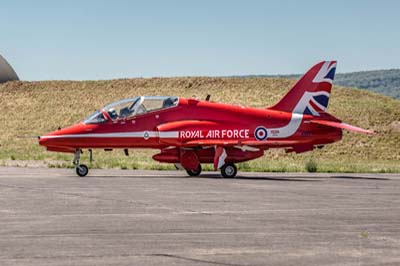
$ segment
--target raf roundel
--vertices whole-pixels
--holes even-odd
[[[144,134],[144,139],[147,140],[150,138],[150,135],[148,131],[145,131]]]
[[[257,140],[262,141],[266,139],[268,135],[267,129],[265,127],[261,126],[260,126],[256,128],[254,132],[254,135]]]

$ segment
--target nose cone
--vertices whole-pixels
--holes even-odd
[[[59,151],[56,149],[63,148],[67,148],[67,149],[71,148],[75,149],[74,137],[81,134],[85,132],[85,128],[83,124],[81,123],[72,126],[54,131],[46,135],[39,137],[39,145],[44,146],[48,148],[48,150],[52,150]]]

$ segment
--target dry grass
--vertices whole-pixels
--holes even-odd
[[[175,78],[127,79],[104,81],[80,81],[11,82],[0,85],[0,111],[1,115],[0,140],[0,160],[53,160],[61,162],[63,166],[69,164],[72,158],[70,154],[60,154],[47,152],[32,139],[18,139],[17,135],[41,135],[50,131],[78,122],[98,108],[117,99],[142,95],[171,95],[204,98],[208,94],[212,94],[212,100],[229,103],[262,107],[271,105],[281,98],[294,82],[290,80],[265,78],[228,78],[188,77],[186,78]],[[312,158],[317,163],[318,171],[363,172],[400,172],[400,133],[391,130],[392,121],[400,121],[400,101],[362,90],[334,87],[330,103],[329,112],[349,123],[377,131],[378,135],[372,137],[346,132],[342,142],[327,146],[323,149],[299,155],[285,154],[281,151],[268,151],[264,157],[241,165],[242,170],[278,171],[305,171],[305,164]],[[157,151],[134,151],[129,158],[124,157],[121,151],[109,153],[96,150],[94,167],[143,168],[170,168],[152,161],[150,155]]]

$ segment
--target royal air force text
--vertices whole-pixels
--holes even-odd
[[[182,139],[247,139],[250,137],[249,134],[249,129],[224,129],[220,130],[194,130],[180,131],[178,136]]]

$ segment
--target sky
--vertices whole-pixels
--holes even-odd
[[[282,74],[303,73],[316,62],[324,60],[338,60],[338,72],[345,72],[380,69],[400,68],[400,1],[356,1],[306,1],[271,1],[205,0],[123,1],[79,0],[61,1],[45,0],[27,1],[11,0],[1,2],[0,29],[0,54],[8,60],[22,80],[86,80],[140,77],[189,76],[222,76],[256,74]]]

